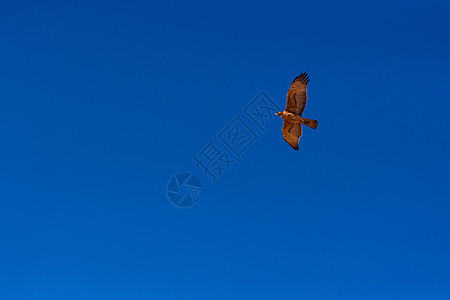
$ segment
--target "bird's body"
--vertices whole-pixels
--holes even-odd
[[[315,120],[310,119],[302,117],[296,114],[291,113],[286,111],[283,111],[281,117],[286,121],[292,123],[297,123],[305,125],[314,129],[317,128],[318,122]]]
[[[282,132],[285,140],[292,147],[296,150],[299,150],[298,143],[302,133],[302,129],[301,124],[305,125],[314,129],[318,127],[318,121],[302,117],[302,114],[305,108],[307,99],[307,94],[306,87],[309,81],[309,77],[307,73],[303,73],[295,78],[288,92],[286,108],[283,112],[277,112],[276,115],[280,116],[284,121]]]

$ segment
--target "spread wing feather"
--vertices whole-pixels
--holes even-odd
[[[296,77],[292,83],[288,92],[287,99],[287,104],[285,110],[289,112],[297,114],[301,116],[305,108],[307,100],[307,85],[310,80],[307,73],[302,73],[297,77]]]
[[[283,128],[282,127],[283,136],[284,140],[293,148],[297,151],[299,150],[298,143],[300,138],[302,134],[302,129],[301,124],[297,123],[293,123],[286,121],[284,121]]]

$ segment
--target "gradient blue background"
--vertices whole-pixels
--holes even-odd
[[[259,2],[75,1],[71,4],[49,1],[2,1],[0,7],[0,150],[0,299],[450,299],[450,205],[449,198],[450,110],[450,5],[448,1],[319,1]],[[283,108],[291,80],[302,72],[310,73],[309,100],[304,116],[320,120],[317,131],[305,128],[298,153],[282,140],[280,118],[271,121],[267,131],[215,185],[202,177],[192,158],[226,126],[259,91],[264,90]],[[181,171],[195,172],[203,182],[203,195],[198,205],[186,210],[176,208],[167,200],[165,188],[170,177]]]

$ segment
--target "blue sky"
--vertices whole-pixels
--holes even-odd
[[[1,176],[0,223],[0,299],[450,299],[449,139],[450,81],[450,4],[446,1],[320,1],[256,2],[78,1],[73,3],[2,1],[0,12],[0,92]],[[305,128],[298,153],[281,139],[282,119],[270,119],[264,132],[245,119],[259,137],[214,184],[192,160],[216,136],[263,90],[279,107],[284,107],[288,86],[301,71],[310,73],[309,100],[304,116],[319,120],[318,130]],[[182,171],[192,173],[201,180],[203,189],[200,201],[190,209],[178,209],[167,200],[166,189],[170,177]]]

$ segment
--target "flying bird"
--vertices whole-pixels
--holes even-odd
[[[302,117],[302,114],[305,108],[307,100],[307,85],[310,80],[307,73],[302,73],[293,80],[287,95],[287,102],[285,110],[282,112],[278,112],[274,115],[280,116],[284,121],[282,130],[284,139],[291,147],[297,151],[299,150],[298,143],[302,133],[302,128],[301,124],[305,125],[314,129],[316,129],[318,125],[318,121]]]

